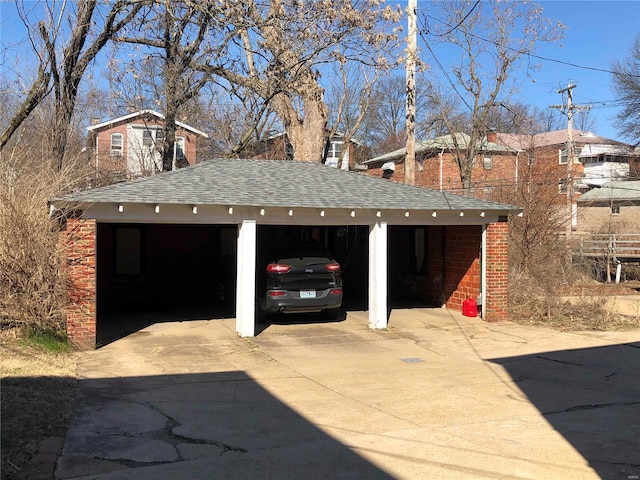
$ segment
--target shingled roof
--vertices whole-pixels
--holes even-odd
[[[640,200],[640,181],[615,181],[606,183],[600,188],[595,188],[581,195],[577,202],[581,203],[611,201],[636,201]]]
[[[519,208],[489,201],[466,197],[421,187],[410,186],[357,173],[331,168],[323,164],[276,160],[214,159],[187,168],[108,186],[73,193],[50,199],[51,203],[67,203],[85,205],[100,203],[186,204],[193,205],[230,205],[264,207],[307,208],[434,210],[493,210],[505,213],[520,212]]]
[[[450,151],[455,149],[457,144],[460,149],[465,149],[470,142],[470,136],[463,133],[456,133],[456,143],[452,135],[447,135],[441,136],[416,143],[415,150],[416,155],[438,152],[443,150]],[[379,166],[386,162],[393,161],[396,163],[403,163],[406,156],[406,148],[401,148],[396,150],[365,161],[364,164],[373,167]],[[504,153],[511,153],[515,154],[517,150],[508,145],[500,143],[492,142],[483,139],[477,142],[477,147],[481,152]]]

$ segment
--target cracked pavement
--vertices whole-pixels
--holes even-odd
[[[234,319],[157,323],[86,355],[79,366],[79,387],[73,417],[55,473],[57,479],[282,479],[427,478],[450,479],[572,479],[607,478],[627,480],[640,472],[640,331],[564,333],[509,323],[490,324],[441,309],[393,310],[388,331],[369,330],[366,312],[350,312],[345,321],[324,323],[298,322],[291,316],[289,324],[271,325],[253,339],[240,339],[234,333]]]

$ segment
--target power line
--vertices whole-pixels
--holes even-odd
[[[615,75],[619,75],[636,78],[640,78],[640,74],[623,73],[601,68],[582,65],[553,58],[540,56],[524,50],[520,50],[506,45],[502,45],[492,40],[467,32],[465,33],[473,38],[501,47],[532,58],[561,64],[581,69],[600,72]],[[463,23],[461,22],[454,27],[441,19],[428,15],[423,15],[424,18],[430,18],[450,28],[449,34],[458,28]],[[434,36],[442,36],[440,35],[430,33],[428,28],[421,30],[421,33],[430,34]],[[464,17],[467,18],[471,12]],[[476,3],[473,8],[478,4]]]
[[[480,0],[476,0],[475,4],[474,4],[466,15],[453,27],[448,31],[442,34],[431,34],[439,37],[443,37],[448,35],[461,26],[471,14],[473,12],[480,2]]]

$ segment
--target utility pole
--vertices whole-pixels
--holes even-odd
[[[567,105],[553,105],[549,108],[556,108],[562,111],[565,110],[568,120],[567,156],[566,188],[567,198],[567,211],[568,219],[566,227],[566,237],[568,243],[571,239],[572,235],[573,211],[574,183],[573,180],[573,166],[575,158],[573,135],[573,114],[574,110],[589,110],[590,106],[579,106],[573,104],[572,95],[572,89],[576,87],[576,84],[568,84],[567,88],[560,89],[556,92],[560,94],[567,93]]]
[[[408,0],[407,14],[408,16],[408,25],[406,69],[406,132],[407,136],[406,143],[406,153],[404,165],[404,183],[410,185],[415,185],[415,135],[416,101],[415,74],[416,67],[417,45],[417,24],[416,20],[417,8],[417,0]]]

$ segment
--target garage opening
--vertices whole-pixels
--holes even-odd
[[[237,242],[238,231],[235,225],[116,224],[98,223],[97,231],[97,343],[102,345],[157,322],[168,321],[235,317]],[[404,308],[459,307],[467,296],[478,296],[480,289],[480,244],[482,230],[480,226],[388,226],[388,306],[393,309]],[[323,226],[257,225],[256,293],[264,292],[266,254],[270,246],[290,244],[324,246],[342,267],[343,294],[342,312],[368,310],[369,225]]]
[[[447,307],[459,309],[467,296],[477,299],[480,292],[480,256],[482,227],[478,225],[463,225],[459,226],[389,226],[389,253],[388,275],[389,281],[389,308]]]
[[[225,225],[119,224],[97,224],[97,341],[102,344],[160,321],[214,318],[230,318],[235,316],[235,282],[237,227]]]
[[[343,293],[341,313],[337,318],[344,318],[344,311],[351,309],[366,309],[368,285],[368,226],[337,226],[259,225],[257,231],[257,240],[256,291],[258,303],[263,302],[266,289],[266,267],[275,251],[295,248],[297,252],[326,250],[334,260],[340,264]],[[290,323],[324,321],[328,316],[317,313],[281,314],[264,315],[258,308],[255,315],[261,323]]]
[[[419,226],[390,226],[388,232],[388,305],[390,309],[413,308],[436,308],[451,304],[452,299],[462,302],[465,292],[475,297],[479,291],[479,267],[481,227],[457,226]],[[368,309],[369,225],[331,226],[280,226],[258,226],[258,247],[256,273],[256,289],[258,296],[264,291],[264,273],[267,253],[272,246],[295,245],[324,246],[342,266],[343,280],[343,311],[364,311]],[[287,315],[275,320],[286,324]]]

